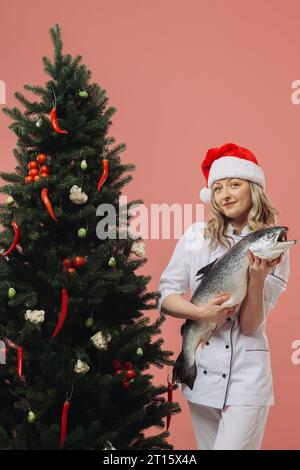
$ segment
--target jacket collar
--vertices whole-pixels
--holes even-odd
[[[248,225],[245,225],[242,230],[240,234],[238,234],[234,233],[234,227],[230,224],[232,223],[228,223],[227,229],[226,232],[227,234],[235,236],[240,237],[244,236],[250,233]]]

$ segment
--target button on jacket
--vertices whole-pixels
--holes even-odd
[[[275,405],[273,386],[270,352],[266,332],[266,321],[270,312],[275,306],[281,293],[286,289],[290,270],[290,263],[289,252],[285,252],[280,264],[274,267],[272,271],[266,277],[264,289],[264,320],[252,335],[244,335],[239,324],[238,311],[215,330],[203,349],[200,344],[195,352],[197,371],[196,379],[192,390],[185,384],[181,384],[183,396],[191,402],[218,408],[223,408],[227,405]],[[196,222],[190,226],[177,242],[171,258],[160,279],[158,290],[161,296],[158,302],[158,308],[161,315],[161,305],[164,299],[173,292],[182,295],[189,290],[192,294],[201,281],[196,279],[196,273],[200,269],[226,253],[227,248],[219,244],[213,249],[209,246],[209,239],[204,239],[204,228],[208,224],[201,222]],[[235,234],[233,226],[229,224],[226,232],[234,239],[234,244],[250,232],[248,226],[244,227],[240,235]]]

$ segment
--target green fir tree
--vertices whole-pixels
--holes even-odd
[[[50,31],[54,47],[54,59],[43,58],[45,72],[51,77],[44,87],[25,85],[25,89],[34,93],[38,100],[32,102],[20,93],[14,95],[24,107],[24,113],[16,107],[3,111],[14,120],[10,126],[17,136],[17,146],[14,152],[17,163],[14,173],[0,172],[4,184],[0,190],[9,197],[0,207],[0,222],[3,228],[0,238],[0,338],[6,349],[6,364],[0,365],[0,449],[7,449],[131,449],[173,449],[167,440],[169,433],[165,428],[167,414],[181,412],[177,402],[167,403],[167,385],[153,386],[149,366],[161,367],[174,364],[170,357],[174,352],[162,350],[163,339],[159,336],[164,316],[152,322],[142,311],[156,309],[160,293],[146,291],[150,276],[138,275],[135,271],[147,262],[146,256],[133,254],[133,244],[142,241],[129,238],[99,238],[96,229],[100,221],[106,222],[106,231],[112,233],[114,228],[96,213],[101,204],[111,204],[116,210],[117,234],[120,229],[119,199],[122,189],[133,178],[128,173],[136,168],[131,164],[122,164],[119,154],[125,150],[125,144],[113,145],[115,141],[108,133],[115,108],[109,107],[106,92],[99,86],[90,82],[91,72],[82,64],[80,56],[62,55],[61,28],[56,24]],[[108,173],[101,186],[97,187],[104,168],[103,159],[108,162]],[[66,418],[66,435],[62,446],[62,415]],[[136,199],[128,203],[127,210],[144,202]],[[157,432],[146,438],[144,431],[153,426]],[[129,215],[126,224],[126,231],[131,220]]]

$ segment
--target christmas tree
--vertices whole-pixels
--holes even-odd
[[[0,177],[6,182],[0,190],[9,197],[0,206],[0,221],[3,227],[0,237],[1,357],[0,374],[0,449],[173,449],[167,441],[169,433],[165,427],[172,413],[180,412],[180,406],[171,399],[171,385],[154,386],[148,368],[153,366],[173,365],[172,352],[162,350],[163,338],[152,339],[161,333],[162,316],[152,323],[143,311],[157,308],[159,293],[146,291],[150,276],[138,275],[135,271],[146,263],[142,239],[118,236],[125,230],[120,225],[119,199],[122,189],[132,178],[129,173],[136,167],[132,164],[122,164],[119,154],[127,148],[124,144],[115,145],[115,138],[107,136],[115,108],[109,107],[106,92],[99,86],[90,82],[91,72],[81,62],[81,56],[62,55],[61,28],[57,25],[49,30],[54,46],[54,59],[43,58],[45,72],[51,77],[44,87],[28,85],[23,86],[37,96],[37,101],[30,101],[21,93],[14,94],[24,108],[24,113],[16,107],[3,110],[13,121],[10,127],[18,137],[14,154],[17,161],[15,173],[1,172]],[[116,209],[116,225],[98,216],[96,210],[103,203]],[[144,201],[136,200],[128,203],[125,231],[129,236],[130,208]],[[101,237],[100,220],[106,228],[106,234],[117,236]],[[144,432],[153,426],[159,430],[155,434],[146,436]]]

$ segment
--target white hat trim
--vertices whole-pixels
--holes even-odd
[[[214,161],[210,169],[208,181],[208,187],[211,188],[215,181],[221,179],[230,178],[234,178],[234,177],[248,180],[256,183],[265,188],[265,179],[263,171],[261,167],[255,163],[251,161],[246,160],[239,157],[231,156],[224,156]]]

